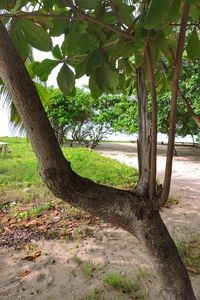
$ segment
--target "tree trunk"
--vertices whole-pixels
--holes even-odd
[[[149,193],[150,170],[150,121],[148,117],[148,103],[147,90],[144,76],[144,72],[141,67],[136,69],[137,87],[138,110],[139,117],[138,120],[138,128],[139,126],[138,135],[138,157],[139,173],[139,177],[138,190],[140,195],[147,196]]]
[[[149,198],[139,198],[136,193],[130,191],[120,190],[96,184],[90,180],[82,178],[73,172],[68,161],[65,160],[56,138],[42,106],[36,90],[30,78],[24,65],[13,46],[6,30],[0,21],[0,75],[8,90],[26,128],[33,148],[35,152],[40,165],[40,173],[46,184],[49,188],[56,196],[73,205],[88,211],[128,231],[139,239],[144,244],[148,251],[156,266],[158,274],[165,292],[164,299],[192,300],[195,299],[188,274],[179,256],[176,248],[165,226],[160,217],[159,212],[153,209],[150,205]]]

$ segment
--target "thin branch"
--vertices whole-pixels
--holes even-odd
[[[102,27],[106,28],[126,38],[127,39],[133,40],[133,36],[125,31],[121,31],[121,30],[98,19],[97,19],[94,17],[87,14],[83,11],[71,3],[70,2],[69,0],[63,0],[63,4],[64,3],[69,7],[76,13],[83,18],[83,19],[99,25]]]
[[[0,19],[1,17],[6,18],[11,18],[15,19],[22,18],[29,18],[35,17],[54,18],[68,20],[82,20],[82,18],[77,16],[70,16],[54,14],[52,13],[46,14],[34,12],[22,12],[24,13],[16,14],[0,14]]]
[[[10,14],[0,14],[0,19],[1,17],[6,18],[16,18],[14,19],[20,18],[27,17],[25,18],[38,17],[44,17],[61,19],[73,21],[71,20],[85,20],[99,25],[104,28],[108,29],[127,39],[132,40],[133,40],[133,36],[125,31],[123,31],[118,28],[114,27],[110,25],[83,12],[78,11],[76,16],[68,16],[53,14],[54,13],[45,14],[34,12],[30,13]]]
[[[161,206],[165,204],[168,198],[169,194],[171,179],[172,169],[173,153],[174,149],[175,129],[175,124],[177,108],[178,83],[179,81],[181,68],[182,66],[182,56],[184,48],[185,35],[187,27],[187,23],[189,12],[190,4],[186,1],[185,0],[184,4],[180,30],[177,48],[175,65],[174,74],[172,82],[172,89],[171,108],[169,125],[168,140],[167,156],[166,161],[165,174],[163,188],[161,196],[160,205]]]
[[[150,174],[150,180],[149,189],[150,199],[154,199],[154,198],[156,194],[156,183],[157,163],[157,98],[156,87],[154,69],[152,59],[151,51],[149,45],[147,45],[145,49],[145,55],[148,71],[150,81],[150,85],[152,104],[152,108],[151,129],[151,153]]]

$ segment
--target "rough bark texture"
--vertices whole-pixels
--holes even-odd
[[[150,141],[150,121],[148,117],[148,101],[146,84],[144,76],[144,72],[141,67],[137,69],[136,68],[137,86],[138,111],[139,116],[138,121],[139,132],[138,133],[138,155],[139,173],[139,177],[138,190],[141,195],[148,195],[149,193],[150,170],[150,146],[151,148]]]
[[[165,292],[164,299],[168,299],[191,300],[195,299],[187,272],[179,256],[176,248],[165,226],[160,217],[159,212],[154,210],[150,205],[148,199],[139,197],[130,191],[118,190],[93,183],[92,181],[82,178],[73,172],[70,167],[70,163],[66,161],[62,153],[33,84],[21,60],[17,54],[2,23],[0,21],[0,76],[3,80],[12,97],[14,103],[28,132],[29,137],[40,164],[40,171],[43,178],[50,190],[58,197],[72,204],[90,212],[125,229],[135,236],[145,245],[154,261]]]

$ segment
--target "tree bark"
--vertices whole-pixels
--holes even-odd
[[[150,83],[151,97],[152,108],[151,125],[151,150],[150,171],[150,181],[149,186],[150,184],[149,191],[150,199],[155,199],[156,195],[156,184],[157,164],[157,96],[155,78],[153,65],[151,51],[149,45],[147,45],[145,50],[145,54],[147,65]]]
[[[175,128],[177,108],[178,85],[179,83],[180,75],[182,64],[182,56],[184,48],[185,35],[186,31],[190,5],[189,6],[188,0],[184,1],[182,18],[181,20],[181,24],[178,42],[176,56],[174,72],[172,83],[172,88],[171,95],[172,93],[171,102],[171,107],[169,124],[168,141],[167,154],[165,172],[163,187],[160,204],[161,206],[165,204],[168,198],[170,189],[172,169],[173,158],[174,146],[175,132]]]
[[[137,94],[138,104],[138,116],[139,114],[138,123],[139,128],[138,133],[138,156],[139,174],[138,191],[140,195],[147,196],[149,195],[150,170],[150,147],[151,149],[150,140],[150,121],[148,115],[148,101],[146,84],[144,76],[144,70],[140,67],[136,69]]]
[[[131,191],[119,190],[109,187],[99,185],[74,173],[70,166],[70,164],[64,157],[58,143],[39,98],[36,90],[30,78],[24,65],[13,46],[6,30],[0,20],[0,75],[8,90],[26,128],[33,148],[35,152],[40,165],[40,173],[46,184],[49,188],[56,196],[73,205],[88,211],[128,231],[139,239],[146,247],[157,268],[158,274],[165,292],[164,299],[192,300],[195,299],[188,274],[179,256],[176,248],[164,224],[161,219],[158,211],[153,208],[145,197],[139,198],[137,194]]]

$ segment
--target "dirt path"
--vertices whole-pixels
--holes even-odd
[[[188,237],[189,234],[195,232],[199,233],[200,229],[200,147],[193,147],[177,146],[176,148],[178,155],[174,157],[172,179],[170,197],[176,198],[179,202],[178,205],[173,206],[170,210],[166,209],[162,212],[163,218],[174,238]],[[98,146],[97,151],[111,158],[114,158],[130,166],[138,168],[137,154],[136,143],[104,143]],[[161,184],[164,177],[166,145],[158,145],[158,179]]]

